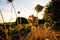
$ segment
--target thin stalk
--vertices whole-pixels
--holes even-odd
[[[12,18],[10,19],[10,28],[11,28],[11,20],[12,20]],[[11,13],[14,13],[12,12],[12,7],[11,7]],[[12,17],[12,16],[11,16]]]
[[[38,38],[40,36],[39,31],[39,27],[40,29],[39,24],[37,19],[37,25],[38,25],[36,31],[37,29]],[[37,12],[37,17],[38,19],[38,13],[40,12]]]
[[[15,8],[13,4],[14,3],[11,3],[15,13],[16,17],[16,19],[17,19],[17,16]],[[19,20],[15,20],[17,21],[17,24],[19,24],[18,21]]]
[[[21,17],[20,19],[20,27],[21,25]]]
[[[11,20],[10,20],[10,28],[13,28],[11,27],[11,20],[13,19],[11,18]],[[11,32],[10,32],[10,40],[13,39],[11,38]],[[11,13],[14,13],[12,12],[12,7],[11,7]],[[11,31],[11,29],[9,29]],[[12,16],[11,17],[12,17]]]
[[[3,15],[1,9],[0,11],[3,22],[5,29],[6,36],[6,40],[8,40],[8,35],[6,29],[6,24],[5,26]]]
[[[37,13],[37,19],[38,17],[38,11]],[[38,20],[37,22],[38,26],[39,26]]]
[[[3,15],[1,9],[0,11],[1,15],[3,23],[4,23],[4,26],[6,29],[5,25]]]
[[[14,3],[11,3],[15,13],[16,17],[16,19],[17,19],[17,16],[15,8],[13,4]],[[18,27],[19,25],[19,24],[18,20],[15,21],[17,21]],[[18,31],[19,33],[19,38],[20,38],[20,31]],[[20,18],[20,22],[21,24],[21,20]],[[21,25],[20,24],[20,26],[21,26]],[[20,40],[20,39],[19,39],[19,40]]]

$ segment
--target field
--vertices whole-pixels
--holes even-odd
[[[38,26],[36,26],[28,24],[19,24],[19,25],[14,27],[12,26],[8,28],[4,29],[1,27],[0,28],[0,40],[60,40],[60,31],[55,31],[57,30],[52,29],[49,27],[48,27],[45,29],[43,24],[41,24]]]
[[[36,0],[17,0],[19,1],[15,0],[16,1],[12,0],[2,0],[4,1],[1,0],[0,3],[0,40],[60,40],[60,0],[52,0],[48,1],[48,0],[46,2],[43,0],[44,1],[40,0],[42,1]]]

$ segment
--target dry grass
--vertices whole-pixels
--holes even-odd
[[[32,26],[25,24],[25,25],[21,26],[23,27],[19,26],[16,28],[10,28],[11,31],[14,31],[11,29],[15,29],[14,30],[18,31],[18,34],[14,35],[15,36],[19,36],[19,40],[60,40],[60,32],[50,29],[49,27],[45,29],[46,28],[42,27],[38,26],[39,27]],[[20,30],[25,26],[27,26],[25,28],[31,28],[31,31],[26,35],[28,36],[21,36],[20,34]],[[12,38],[12,36],[9,36],[7,33],[8,37],[7,36],[8,39],[6,40],[11,40]],[[7,30],[3,31],[8,33],[9,30],[5,29]],[[1,39],[5,40],[5,39],[0,36]],[[2,29],[1,27],[0,30]],[[29,26],[30,27],[28,27],[28,26]]]
[[[49,28],[45,29],[40,27],[35,28],[37,27],[33,27],[32,31],[28,34],[31,34],[27,36],[27,40],[60,40],[60,32],[55,31],[51,29],[47,29]],[[58,39],[58,37],[59,37],[59,38]]]

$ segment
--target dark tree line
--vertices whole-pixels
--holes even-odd
[[[54,13],[54,17],[52,18],[56,21],[59,21],[60,19],[60,0],[54,0],[56,1],[52,0],[52,6]]]

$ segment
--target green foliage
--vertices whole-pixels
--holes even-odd
[[[44,18],[43,18],[45,21],[52,22],[53,14],[52,8],[50,4],[49,4],[48,5],[47,4],[45,9],[44,13],[45,11]]]
[[[52,4],[52,2],[49,2],[48,6],[47,4],[45,9],[44,13],[45,12],[43,19],[45,20],[45,25],[44,23],[45,26],[50,25],[52,28],[53,26],[52,27],[53,23],[53,19],[54,15]]]
[[[47,5],[46,5],[44,17],[43,19],[52,25],[50,26],[55,28],[53,29],[59,29],[60,27],[60,1],[52,1]],[[55,22],[55,23],[54,24],[54,22]]]

